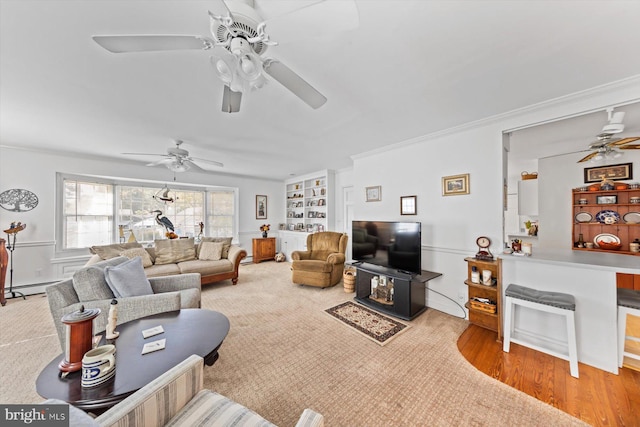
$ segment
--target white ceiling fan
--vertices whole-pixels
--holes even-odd
[[[127,155],[158,156],[162,157],[162,159],[147,164],[146,166],[165,166],[170,170],[174,172],[184,172],[192,168],[201,171],[207,171],[196,163],[196,161],[206,164],[223,167],[223,163],[215,161],[192,157],[190,156],[188,151],[180,147],[184,142],[180,140],[175,140],[176,148],[168,148],[166,154],[148,153],[121,153]]]
[[[634,144],[628,145],[632,142],[640,140],[640,137],[613,138],[613,136],[624,131],[624,127],[623,120],[626,113],[619,111],[614,113],[614,108],[607,108],[608,118],[608,122],[603,128],[601,133],[597,135],[597,140],[589,145],[588,149],[593,151],[578,161],[578,163],[582,162],[591,161],[595,162],[606,159],[615,159],[621,157],[624,153],[618,150],[636,149],[640,149],[640,144]]]
[[[326,103],[327,98],[288,67],[276,59],[263,57],[268,47],[278,43],[271,41],[266,31],[266,23],[256,9],[253,0],[211,0],[212,10],[209,11],[210,28],[211,36],[187,35],[98,35],[92,37],[95,42],[112,53],[121,53],[196,49],[210,51],[212,55],[211,60],[215,73],[224,84],[222,112],[239,112],[242,94],[263,87],[267,82],[265,74],[277,81],[311,107],[317,109]],[[325,0],[303,4],[300,8],[312,6]]]

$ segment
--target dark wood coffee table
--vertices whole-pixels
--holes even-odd
[[[105,341],[104,335],[99,345],[111,343],[116,345],[116,372],[114,378],[99,386],[88,388],[81,387],[81,371],[72,372],[62,379],[58,365],[64,356],[64,352],[47,365],[37,378],[36,387],[38,394],[44,398],[58,398],[86,411],[100,412],[118,403],[194,353],[204,358],[206,364],[210,366],[218,359],[218,350],[228,333],[230,325],[228,319],[219,312],[201,309],[184,309],[179,311],[168,312],[150,316],[119,325],[115,328],[120,334],[116,340]],[[141,351],[145,343],[166,338],[166,349],[142,355]],[[162,324],[164,333],[143,339],[142,331]]]

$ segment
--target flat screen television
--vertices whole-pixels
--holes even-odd
[[[421,274],[421,222],[362,221],[353,221],[351,238],[352,252],[352,260],[364,262],[415,274]]]

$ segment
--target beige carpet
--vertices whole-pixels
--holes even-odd
[[[465,321],[430,309],[410,323],[411,327],[387,345],[382,347],[327,315],[324,310],[351,299],[354,294],[345,293],[341,285],[325,290],[290,284],[290,264],[266,262],[261,264],[241,266],[239,285],[233,286],[228,281],[206,286],[203,293],[203,307],[223,312],[231,321],[231,330],[220,351],[220,358],[213,367],[206,367],[205,386],[244,404],[279,426],[293,426],[304,408],[310,407],[324,415],[327,426],[555,426],[586,425],[573,417],[488,377],[475,369],[458,353],[456,339],[467,325]],[[35,380],[39,371],[60,351],[46,300],[43,296],[31,296],[26,300],[9,300],[6,307],[0,307],[0,403],[30,403],[42,400],[35,391]]]

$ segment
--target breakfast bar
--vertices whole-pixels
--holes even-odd
[[[512,283],[544,291],[570,293],[576,298],[576,331],[579,362],[616,374],[618,373],[617,354],[617,328],[616,273],[640,274],[640,257],[600,252],[576,251],[560,249],[537,249],[531,257],[524,257],[502,254],[503,262],[503,279],[504,287]],[[530,339],[542,342],[567,342],[566,330],[562,324],[562,320],[553,314],[523,309],[516,314],[515,321],[516,329]]]

